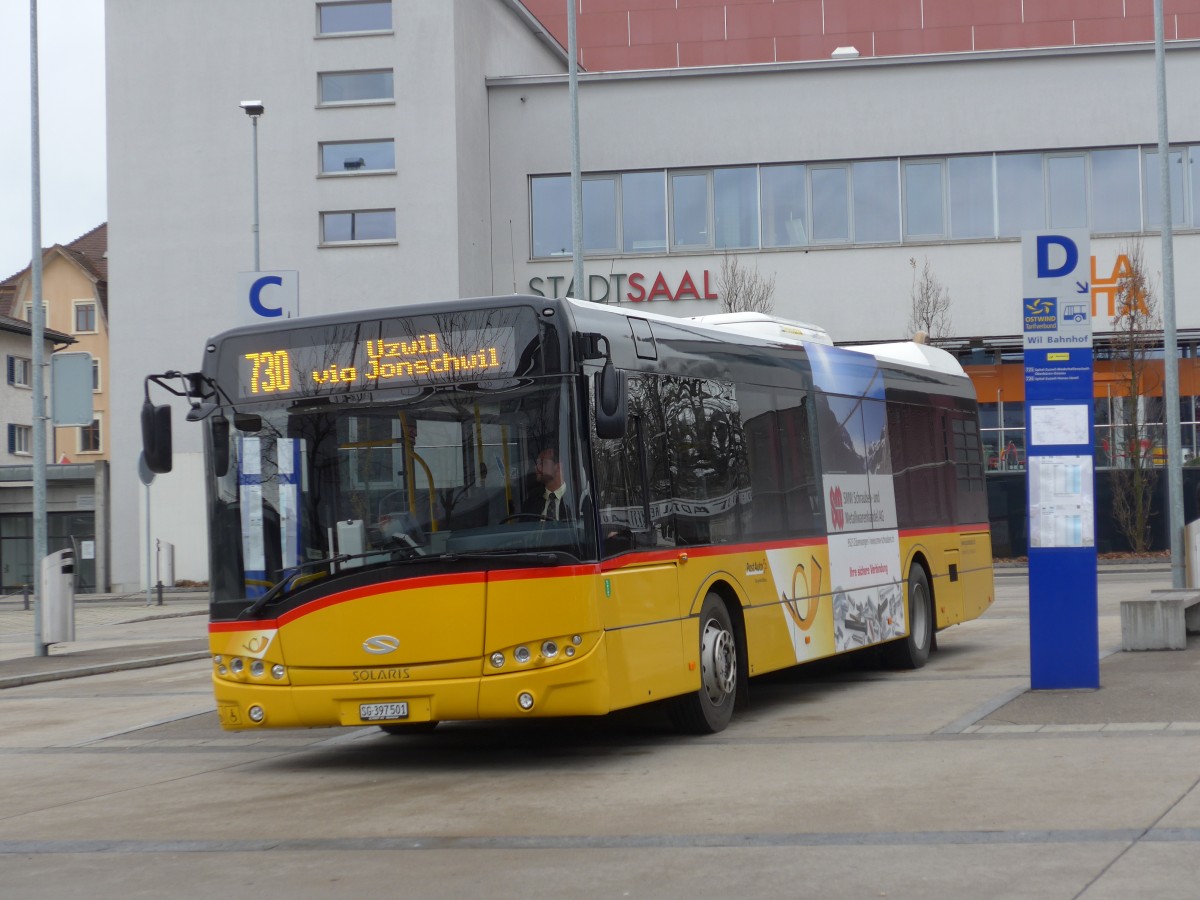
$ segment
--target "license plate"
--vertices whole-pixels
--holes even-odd
[[[372,703],[360,704],[360,718],[364,721],[373,721],[403,719],[409,718],[409,705],[407,701],[400,702]]]

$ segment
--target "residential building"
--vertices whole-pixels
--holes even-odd
[[[90,394],[93,416],[91,424],[47,428],[47,481],[48,549],[52,552],[69,546],[75,551],[77,591],[83,592],[108,589],[108,514],[109,452],[107,436],[109,406],[104,374],[107,360],[107,223],[66,244],[56,244],[42,252],[42,294],[46,340],[44,380],[49,415],[53,390],[49,364],[52,351],[91,354]],[[32,582],[32,346],[32,280],[30,266],[0,283],[0,334],[7,378],[1,388],[0,419],[4,442],[0,444],[0,591],[11,593]]]

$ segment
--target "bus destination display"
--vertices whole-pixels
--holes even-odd
[[[241,347],[238,362],[240,394],[244,398],[290,395],[312,396],[330,392],[413,386],[511,376],[517,369],[515,329],[509,326],[416,334],[400,338],[351,339],[304,346]]]

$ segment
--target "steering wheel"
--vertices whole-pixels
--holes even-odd
[[[546,522],[555,521],[545,516],[537,513],[525,512],[522,512],[509,515],[500,520],[500,524],[506,524],[514,521],[525,520],[541,521]]]

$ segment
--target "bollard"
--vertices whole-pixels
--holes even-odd
[[[163,603],[163,584],[160,579],[156,586],[157,592],[157,605],[162,607]]]
[[[30,609],[29,592],[29,584],[22,584],[23,607],[26,612]]]

